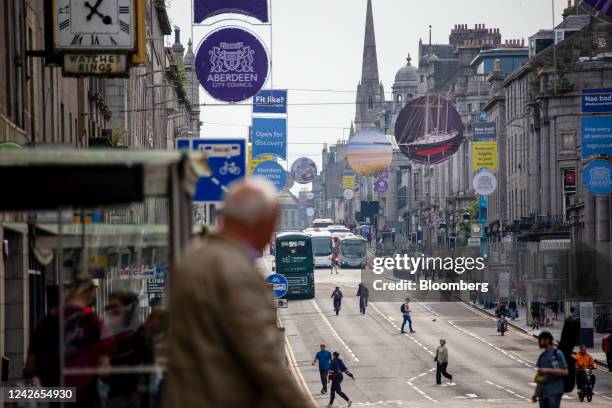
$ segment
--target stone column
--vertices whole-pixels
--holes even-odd
[[[593,245],[596,237],[595,214],[596,210],[595,205],[595,199],[590,193],[585,196],[584,201],[584,227],[583,242],[589,245]]]
[[[609,196],[597,196],[595,199],[595,236],[596,242],[610,242],[610,221]]]

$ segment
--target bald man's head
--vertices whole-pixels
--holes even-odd
[[[255,177],[251,177],[232,185],[227,192],[221,213],[223,218],[221,233],[246,242],[258,250],[262,250],[269,241],[275,229],[279,212],[279,203],[275,187],[267,180]]]

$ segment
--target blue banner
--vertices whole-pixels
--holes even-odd
[[[581,118],[581,135],[582,133],[581,143],[582,159],[586,159],[594,155],[604,154],[612,157],[612,116],[585,116]]]
[[[177,139],[176,146],[178,150],[190,150],[203,152],[207,158],[209,166],[211,170],[211,176],[207,177],[201,177],[198,181],[196,187],[196,192],[193,200],[200,202],[219,202],[223,200],[225,192],[230,184],[245,177],[246,171],[246,143],[244,139],[206,139],[195,138],[191,139]]]
[[[583,182],[586,188],[592,193],[596,195],[606,195],[612,191],[612,163],[605,160],[595,160],[588,164],[583,171]]]
[[[261,163],[255,168],[252,175],[264,178],[272,182],[279,191],[284,187],[286,180],[286,173],[282,166],[276,162],[270,161],[266,161]]]
[[[273,155],[283,160],[287,160],[287,120],[284,118],[253,118],[252,125],[252,157],[255,158],[262,155]]]
[[[253,113],[274,114],[287,114],[287,90],[261,90],[258,94],[253,97]]]
[[[264,23],[269,22],[268,9],[268,4],[267,0],[193,0],[194,14],[194,23],[198,24],[210,17],[226,13],[241,14],[255,18]]]
[[[612,88],[599,88],[597,89],[583,89],[581,97],[582,109],[582,113],[612,113]]]

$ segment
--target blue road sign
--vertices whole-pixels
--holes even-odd
[[[595,195],[606,195],[612,191],[612,162],[605,160],[595,160],[590,163],[584,168],[583,175],[583,182],[586,188]]]
[[[267,277],[266,280],[267,283],[272,285],[272,288],[274,296],[276,299],[284,297],[288,291],[288,281],[283,275],[279,274],[272,274]]]
[[[176,145],[177,149],[184,150],[201,151],[206,155],[211,171],[211,177],[201,177],[197,183],[194,201],[203,202],[218,202],[222,201],[228,186],[234,182],[245,177],[246,171],[246,143],[244,139],[211,139],[190,138],[186,139],[178,139]]]
[[[287,114],[287,90],[262,90],[253,97],[253,113],[258,114]]]
[[[612,88],[598,88],[594,89],[582,89],[581,95],[582,109],[582,113],[605,113],[612,112]]]
[[[582,148],[582,159],[586,159],[594,155],[604,154],[612,157],[612,116],[607,115],[605,116],[584,116],[581,118]]]
[[[272,182],[279,191],[285,186],[286,180],[286,173],[284,169],[281,165],[276,162],[272,161],[265,161],[256,166],[253,172],[253,176],[263,177]]]
[[[254,117],[252,120],[252,157],[256,158],[263,155],[273,155],[283,160],[287,159],[287,118],[262,118]]]

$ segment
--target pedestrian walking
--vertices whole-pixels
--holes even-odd
[[[333,236],[332,239],[332,254],[331,267],[330,274],[333,274],[334,270],[338,275],[339,256],[340,252],[340,243],[338,237]]]
[[[403,318],[403,322],[401,328],[401,334],[406,333],[404,329],[407,322],[408,322],[410,333],[416,333],[413,329],[411,317],[410,300],[409,298],[406,298],[406,302],[401,305],[400,310],[402,314]]]
[[[440,339],[440,345],[437,349],[435,354],[434,361],[437,364],[436,369],[436,384],[441,385],[441,377],[443,376],[449,380],[449,384],[452,383],[453,376],[447,372],[448,362],[448,350],[446,346],[446,339]]]
[[[361,283],[359,283],[358,288],[356,295],[357,296],[359,296],[359,301],[360,313],[365,315],[367,304],[368,303],[369,291],[367,287]]]
[[[334,310],[336,315],[338,315],[341,308],[341,304],[343,296],[343,294],[339,287],[336,287],[334,291],[332,293],[331,297],[333,300],[333,304]]]
[[[540,355],[537,361],[537,373],[534,380],[536,384],[536,389],[532,397],[532,402],[539,402],[539,408],[559,408],[561,403],[561,399],[564,393],[564,382],[563,377],[568,376],[568,367],[564,355],[554,344],[553,336],[548,331],[544,331],[539,334],[538,339],[539,347],[544,350]]]
[[[279,343],[276,312],[273,306],[272,292],[254,265],[271,238],[277,224],[279,213],[279,204],[275,187],[268,181],[255,177],[233,184],[227,191],[218,232],[211,232],[205,240],[195,238],[174,268],[174,279],[170,289],[167,376],[163,406],[172,407],[212,407],[299,408],[312,406],[298,385],[287,373]]]
[[[602,350],[605,354],[606,355],[607,365],[610,372],[612,372],[612,332],[602,339]]]
[[[320,345],[320,351],[317,352],[312,363],[313,367],[318,360],[320,378],[322,386],[321,394],[325,394],[327,392],[328,374],[330,366],[332,359],[332,353],[326,350],[326,346],[323,342]]]
[[[336,350],[333,354],[333,358],[330,365],[329,376],[329,382],[331,382],[331,391],[330,396],[329,407],[332,407],[335,397],[336,393],[347,402],[347,406],[350,407],[352,404],[352,402],[346,394],[342,391],[341,384],[343,380],[343,373],[356,380],[355,376],[349,371],[342,360],[339,356],[339,354]]]

